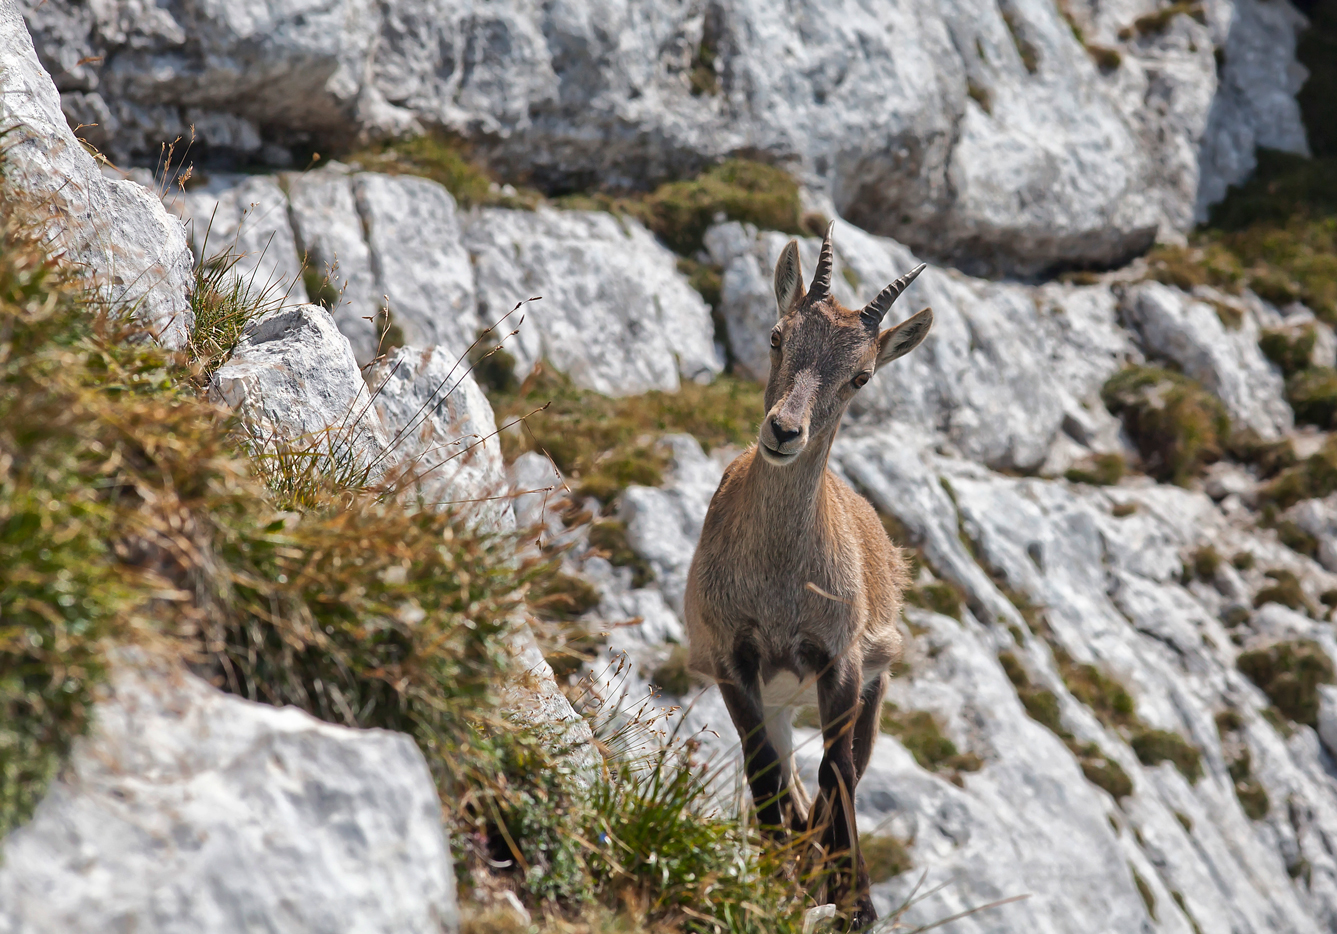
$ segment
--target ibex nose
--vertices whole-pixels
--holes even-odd
[[[801,432],[800,428],[792,430],[782,427],[778,419],[772,417],[771,424],[773,435],[778,445],[782,445],[797,438]]]

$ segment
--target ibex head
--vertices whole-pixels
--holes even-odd
[[[881,320],[895,300],[926,266],[922,264],[889,285],[861,310],[845,309],[830,293],[833,258],[831,240],[834,223],[828,227],[810,290],[804,293],[797,241],[789,241],[776,264],[774,283],[780,317],[771,333],[771,362],[765,397],[767,412],[760,431],[760,452],[768,463],[782,465],[795,462],[812,437],[822,437],[835,430],[851,399],[869,380],[877,368],[911,351],[925,338],[933,322],[932,311],[927,307],[895,327],[880,331]]]

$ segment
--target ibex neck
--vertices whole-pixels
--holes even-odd
[[[815,520],[824,494],[826,469],[834,436],[834,432],[825,437],[813,438],[794,463],[781,466],[770,464],[759,454],[752,459],[748,477],[747,492],[752,512],[782,526],[810,527]]]

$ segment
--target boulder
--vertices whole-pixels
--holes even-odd
[[[226,695],[180,669],[122,666],[114,669],[107,696],[96,705],[94,733],[79,746],[28,824],[9,835],[0,851],[0,930],[8,934],[91,934],[120,929],[153,934],[230,934],[239,930],[279,930],[299,934],[346,930],[431,934],[459,930],[454,874],[437,792],[426,762],[410,736],[383,730],[355,730],[323,723],[294,708],[275,708]]]
[[[1146,355],[1168,361],[1223,400],[1232,419],[1238,426],[1251,428],[1263,438],[1274,439],[1293,427],[1293,413],[1285,400],[1283,379],[1258,348],[1259,328],[1252,314],[1242,313],[1238,327],[1228,327],[1212,306],[1161,282],[1146,281],[1124,291],[1119,307],[1127,324],[1138,332]]]
[[[388,445],[401,469],[405,492],[429,505],[456,510],[471,523],[497,531],[515,528],[515,515],[492,408],[470,373],[468,364],[442,347],[428,349],[402,348],[391,355],[370,374],[376,410],[389,438]]]
[[[924,255],[980,273],[1036,274],[1063,264],[1112,265],[1191,225],[1196,207],[1248,173],[1255,143],[1304,149],[1295,103],[1294,9],[1256,0],[1215,0],[1148,30],[1133,29],[1134,20],[1159,8],[1153,0],[1108,5],[972,0],[945,6],[921,0],[876,8],[850,0],[780,6],[761,0],[667,7],[645,0],[535,6],[516,0],[492,4],[340,1],[315,10],[302,3],[189,4],[143,13],[129,0],[86,7],[71,0],[50,0],[26,12],[44,61],[60,77],[66,110],[73,121],[97,125],[94,141],[118,157],[156,158],[160,142],[194,132],[202,149],[281,162],[297,152],[364,137],[438,128],[465,136],[501,171],[555,189],[640,186],[691,173],[728,154],[745,152],[790,165],[805,180],[828,190],[840,214],[870,230],[895,237]],[[1219,80],[1212,50],[1224,45],[1226,62]]]
[[[677,269],[675,257],[635,220],[599,212],[544,210],[534,212],[484,208],[468,224],[465,237],[477,278],[480,322],[498,326],[498,338],[519,326],[519,333],[506,343],[522,379],[540,359],[546,360],[580,386],[618,397],[653,390],[676,391],[680,377],[707,382],[723,368],[714,348],[710,310]],[[517,303],[537,295],[543,297],[505,318]]]
[[[372,255],[354,193],[353,180],[346,170],[326,169],[288,176],[289,211],[299,251],[309,262],[317,280],[327,284],[333,306],[330,310],[339,329],[350,341],[359,364],[367,365],[379,354],[382,343],[376,315],[384,305]]]
[[[204,185],[168,195],[164,200],[186,223],[197,264],[216,259],[231,264],[231,273],[241,279],[249,299],[268,307],[284,304],[306,304],[309,300],[303,281],[304,262],[297,248],[289,220],[288,199],[274,177],[262,175],[242,176],[215,174]]]
[[[442,346],[459,356],[471,346],[481,325],[476,309],[474,274],[462,240],[461,221],[453,198],[443,185],[418,177],[360,173],[353,178],[353,191],[376,278],[378,299],[383,296],[391,327],[400,333],[389,333],[405,344],[419,347]]]
[[[65,120],[56,87],[38,60],[22,15],[13,0],[0,1],[0,127],[5,128],[4,183],[14,196],[26,202],[44,225],[46,237],[54,249],[90,274],[100,300],[113,309],[132,309],[162,343],[171,348],[184,347],[194,323],[187,297],[192,281],[190,254],[180,222],[169,216],[155,196],[135,181],[105,178],[95,161],[81,145]]]
[[[328,311],[316,305],[298,305],[270,311],[248,326],[227,363],[214,372],[209,385],[209,397],[243,414],[257,450],[273,453],[305,453],[331,457],[335,471],[352,476],[367,470],[369,480],[380,476],[388,466],[388,441],[347,339],[338,331]]]

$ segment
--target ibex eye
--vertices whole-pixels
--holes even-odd
[[[870,374],[866,372],[862,372],[853,377],[852,384],[856,389],[861,388],[867,383],[870,378]]]
[[[777,349],[780,347],[781,341],[781,332],[778,330],[772,330],[770,338],[770,346]]]

